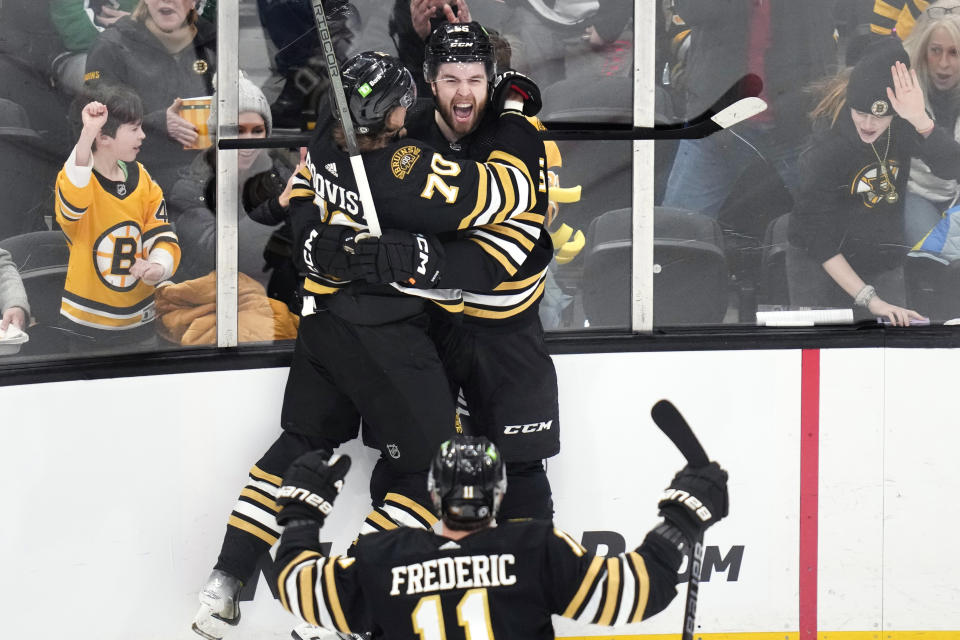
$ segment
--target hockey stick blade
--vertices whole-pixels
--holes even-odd
[[[674,444],[679,449],[690,465],[696,467],[709,465],[709,458],[687,422],[670,400],[662,399],[655,403],[651,410],[651,416],[654,422],[658,427]]]
[[[766,110],[767,106],[766,102],[758,97],[748,97],[740,100],[724,109],[715,115],[710,119],[722,129],[725,129],[744,120],[748,119]]]

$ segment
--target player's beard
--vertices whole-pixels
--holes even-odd
[[[458,120],[455,115],[453,104],[469,102],[462,98],[455,98],[443,104],[437,105],[442,118],[449,128],[457,135],[458,139],[472,132],[477,128],[485,109],[486,104],[478,104],[472,96],[469,100],[472,104],[471,117],[467,120]]]

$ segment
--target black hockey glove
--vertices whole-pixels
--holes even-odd
[[[338,225],[317,225],[308,235],[304,243],[304,260],[312,272],[331,276],[341,280],[358,280],[363,279],[367,272],[366,264],[354,262],[356,232],[349,227]]]
[[[395,282],[402,285],[426,289],[435,287],[439,281],[445,260],[445,253],[442,245],[435,236],[395,230],[385,230],[379,238],[372,236],[363,237],[357,241],[355,264],[363,263],[366,269],[365,280],[370,283],[390,283]]]
[[[523,96],[523,114],[527,116],[534,116],[542,109],[542,101],[539,89],[532,79],[525,75],[510,69],[497,75],[492,84],[490,102],[493,107],[492,112],[499,115],[504,109],[504,104],[511,89]]]
[[[277,197],[284,191],[285,183],[273,169],[249,177],[243,185],[241,196],[241,203],[245,211],[250,212],[268,199]]]
[[[698,467],[686,466],[675,475],[669,487],[658,504],[661,517],[678,528],[692,541],[696,540],[700,533],[728,514],[727,473],[715,461],[706,466]]]
[[[348,455],[332,455],[329,451],[321,449],[303,454],[291,463],[283,479],[276,502],[280,510],[276,519],[282,527],[294,520],[312,520],[322,524],[326,516],[332,511],[333,503],[343,486],[343,480],[352,463]]]

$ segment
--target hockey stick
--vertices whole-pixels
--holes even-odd
[[[763,89],[763,81],[756,74],[746,74],[738,80],[708,109],[691,120],[675,124],[657,125],[651,128],[646,127],[622,128],[605,128],[596,124],[564,122],[553,122],[544,118],[544,125],[549,129],[541,134],[541,138],[554,140],[573,139],[631,139],[635,140],[652,139],[694,139],[703,138],[748,119],[764,111],[767,107],[766,102],[758,97]]]
[[[660,430],[672,441],[692,466],[696,467],[709,465],[709,458],[686,421],[674,405],[667,399],[657,401],[651,410],[651,417]],[[695,620],[701,570],[704,552],[703,533],[701,532],[694,544],[689,561],[689,576],[684,616],[684,626],[681,640],[692,640],[695,629]]]
[[[345,94],[338,64],[323,5],[323,0],[312,0],[313,11],[326,65],[334,94],[334,98],[344,133],[345,140],[359,195],[370,235],[381,236],[381,229],[363,163],[359,153],[356,137]]]

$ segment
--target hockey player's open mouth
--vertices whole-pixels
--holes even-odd
[[[473,103],[460,103],[453,105],[453,109],[454,117],[459,121],[465,122],[469,121],[472,116],[474,109]]]

